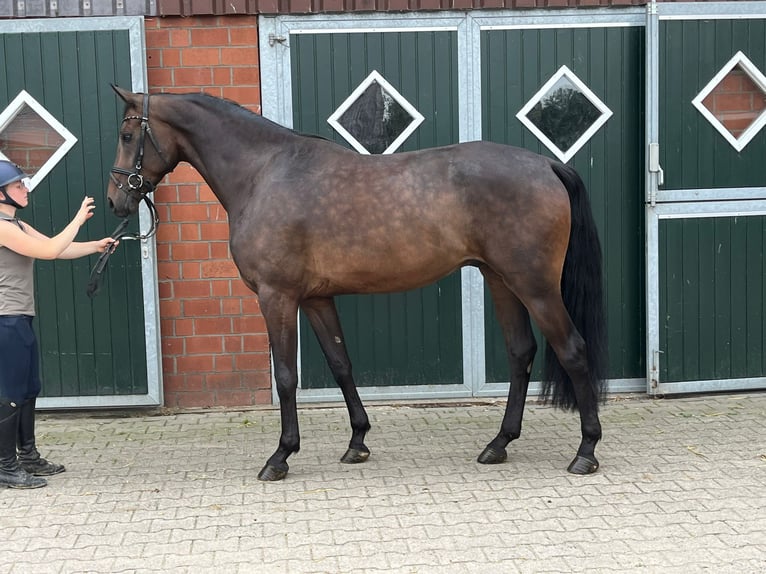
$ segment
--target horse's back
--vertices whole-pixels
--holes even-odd
[[[473,142],[386,156],[366,156],[349,152],[329,142],[311,139],[299,155],[303,164],[277,168],[253,206],[249,230],[237,229],[233,235],[232,252],[239,264],[244,257],[261,269],[273,260],[272,275],[283,274],[315,294],[398,291],[423,286],[471,262],[501,261],[507,253],[523,253],[552,239],[556,227],[568,226],[568,201],[566,191],[551,169],[549,159],[522,149],[488,142]],[[275,231],[266,235],[256,232],[266,226]],[[512,265],[522,264],[520,254]]]
[[[568,222],[563,220],[569,217],[569,198],[565,187],[552,168],[550,159],[525,149],[491,142],[481,142],[464,143],[433,150],[436,154],[443,153],[443,157],[436,160],[446,177],[442,180],[444,194],[456,196],[464,214],[469,218],[471,231],[475,236],[485,236],[489,233],[494,239],[497,234],[495,230],[505,233],[504,229],[511,224],[517,229],[530,225],[536,225],[543,234],[546,228]],[[450,215],[445,214],[445,221],[451,221]]]

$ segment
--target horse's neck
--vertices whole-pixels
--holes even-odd
[[[262,169],[279,149],[270,124],[253,121],[238,125],[239,129],[231,130],[226,128],[213,111],[205,110],[210,117],[201,118],[197,117],[187,125],[197,124],[203,128],[187,131],[188,135],[181,143],[179,160],[188,162],[201,174],[228,214],[236,213],[242,209],[241,203],[252,197],[252,193],[243,193],[241,182],[244,178],[251,182],[257,181]]]

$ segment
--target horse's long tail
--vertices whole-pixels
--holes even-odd
[[[551,167],[567,189],[570,198],[571,212],[571,226],[569,243],[562,274],[561,287],[564,304],[575,326],[585,341],[590,381],[596,397],[603,401],[607,363],[606,327],[603,296],[602,251],[585,185],[576,171],[567,165],[552,162]],[[559,362],[550,345],[546,343],[542,398],[565,410],[575,410],[577,406],[572,381]]]

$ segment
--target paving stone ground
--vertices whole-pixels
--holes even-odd
[[[578,416],[531,403],[527,406],[523,436],[510,446],[508,463],[492,466],[478,465],[474,459],[496,432],[505,406],[502,401],[461,404],[367,406],[373,426],[367,442],[373,453],[367,464],[345,465],[338,463],[350,436],[344,407],[300,407],[302,451],[291,457],[288,478],[280,483],[260,483],[255,476],[278,443],[279,415],[277,410],[40,414],[37,439],[44,456],[67,465],[67,473],[49,478],[49,487],[28,491],[0,489],[0,573],[318,573],[630,573],[635,572],[760,574],[766,571],[766,392],[657,400],[644,397],[610,399],[601,411],[605,437],[596,451],[602,466],[596,475],[580,477],[565,472],[579,441]]]

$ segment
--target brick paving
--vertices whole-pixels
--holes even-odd
[[[509,462],[495,466],[480,466],[474,459],[497,430],[503,411],[502,401],[432,405],[368,405],[373,428],[366,442],[373,452],[369,461],[358,466],[338,463],[350,436],[344,407],[300,407],[302,451],[290,458],[290,473],[283,483],[261,483],[255,476],[278,442],[279,412],[273,409],[163,413],[40,414],[37,439],[43,455],[67,465],[67,473],[49,478],[49,487],[30,491],[0,489],[0,573],[262,573],[493,573],[630,572],[759,574],[766,571],[766,392],[657,400],[644,397],[611,399],[603,409],[604,439],[596,451],[602,466],[597,474],[581,478],[565,472],[579,441],[578,416],[531,403],[527,406],[523,436],[509,447]]]

